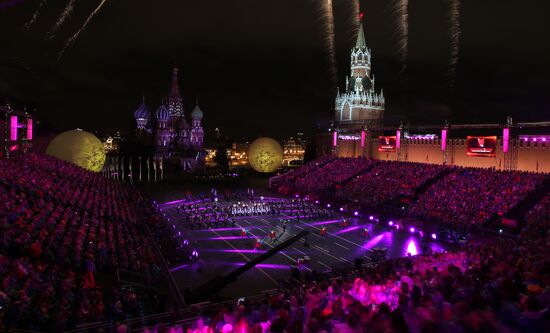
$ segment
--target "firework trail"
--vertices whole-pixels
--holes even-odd
[[[51,39],[55,37],[56,34],[59,29],[63,24],[71,15],[73,11],[76,0],[70,0],[61,14],[57,20],[54,26],[47,34],[47,39]]]
[[[69,38],[60,52],[56,60],[60,60],[68,48],[74,44],[74,43],[78,38],[81,32],[85,30],[87,26],[93,19],[101,10],[103,6],[107,3],[108,0],[102,0],[99,4],[94,10],[88,17],[85,21],[81,28],[71,37]]]
[[[453,87],[455,86],[456,76],[456,67],[458,62],[458,58],[460,43],[460,37],[461,33],[460,24],[460,0],[450,0],[450,26],[451,48],[451,52],[449,60],[449,67],[448,72],[450,79],[450,86]]]
[[[335,88],[337,85],[337,72],[335,51],[334,30],[334,26],[333,5],[332,0],[320,0],[322,4],[322,19],[325,29],[325,41],[327,45],[330,69],[330,74],[333,85]]]
[[[406,70],[407,66],[408,50],[409,26],[408,10],[409,4],[409,0],[395,0],[393,10],[393,15],[397,16],[398,24],[397,22],[396,30],[397,40],[398,44],[399,60],[402,66],[402,73]]]
[[[36,10],[30,20],[24,25],[23,29],[26,30],[30,28],[35,22],[39,16],[43,7],[47,4],[47,0],[42,0],[39,4]]]

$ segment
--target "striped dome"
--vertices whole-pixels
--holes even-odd
[[[157,109],[156,114],[156,118],[159,120],[163,120],[165,121],[169,119],[170,115],[170,114],[168,110],[164,105],[162,105]]]
[[[134,115],[135,119],[149,119],[150,117],[150,113],[145,103],[143,101],[141,104],[135,112]]]

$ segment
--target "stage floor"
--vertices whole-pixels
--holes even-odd
[[[370,256],[370,250],[374,248],[386,248],[388,257],[394,258],[406,256],[408,252],[415,254],[421,254],[423,245],[429,247],[432,251],[439,252],[448,249],[448,244],[433,241],[429,236],[400,231],[390,231],[384,226],[370,223],[368,218],[350,218],[348,227],[339,226],[344,216],[335,213],[331,219],[297,222],[293,219],[287,225],[286,230],[283,234],[281,219],[289,219],[289,216],[271,216],[265,215],[234,218],[235,226],[200,229],[190,229],[177,212],[177,203],[159,205],[168,218],[189,242],[190,247],[197,250],[200,260],[195,263],[170,268],[180,290],[193,289],[217,276],[226,274],[304,230],[309,230],[309,247],[305,246],[303,240],[299,241],[243,274],[220,293],[223,298],[235,298],[245,296],[258,295],[264,291],[276,288],[278,281],[289,278],[291,268],[296,266],[297,259],[309,256],[310,263],[300,268],[302,272],[314,270],[321,271],[337,266],[353,265],[355,258],[362,257],[366,259]],[[271,230],[275,230],[280,241],[272,243],[268,236]],[[254,251],[256,238],[265,239],[260,251]],[[326,227],[328,232],[327,237],[321,237],[320,232],[322,227]],[[241,228],[247,229],[249,234],[246,238],[241,236]],[[370,238],[364,238],[364,227],[369,229]]]

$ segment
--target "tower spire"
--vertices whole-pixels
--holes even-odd
[[[365,37],[364,33],[362,20],[363,16],[363,13],[360,13],[359,18],[360,23],[359,28],[356,44],[356,48],[365,48],[366,46]]]
[[[171,87],[170,98],[181,98],[179,90],[178,77],[178,71],[179,71],[177,67],[174,67],[172,73],[172,80]]]

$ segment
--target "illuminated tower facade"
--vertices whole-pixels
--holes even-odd
[[[375,88],[375,80],[372,71],[372,65],[371,61],[372,51],[366,45],[362,21],[360,23],[359,32],[355,46],[352,48],[350,57],[351,69],[350,75],[346,77],[346,85],[343,94],[338,91],[335,102],[335,122],[339,128],[352,130],[360,128],[364,126],[381,124],[384,116],[385,100],[382,90],[379,94]]]

